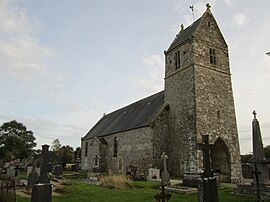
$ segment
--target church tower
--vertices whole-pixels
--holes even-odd
[[[186,172],[197,173],[202,167],[202,152],[198,150],[197,144],[201,142],[201,135],[208,133],[210,144],[213,144],[211,155],[212,167],[215,172],[219,172],[222,181],[227,181],[236,182],[240,180],[242,175],[240,159],[240,152],[231,80],[229,61],[228,47],[215,19],[211,12],[209,3],[207,9],[203,16],[186,28],[182,25],[180,31],[168,49],[165,53],[165,105],[169,104],[169,125],[170,131],[167,148],[172,157],[169,163],[170,172],[174,175],[182,175]]]

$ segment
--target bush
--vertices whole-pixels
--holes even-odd
[[[106,176],[101,176],[99,179],[101,183],[101,186],[112,189],[121,190],[133,189],[132,180],[126,176],[120,175],[110,175]]]

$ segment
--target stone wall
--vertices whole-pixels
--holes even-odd
[[[161,169],[163,165],[162,166],[161,156],[163,152],[166,152],[169,156],[169,158],[172,158],[170,151],[170,146],[168,142],[168,137],[170,133],[169,128],[168,122],[169,118],[169,107],[167,106],[160,112],[151,125],[151,126],[153,129],[153,141],[152,139],[153,145],[153,164],[150,166],[152,167]]]
[[[219,29],[211,13],[206,13],[206,16],[204,17],[199,30],[194,38],[194,53],[195,83],[196,105],[196,120],[197,134],[203,134],[209,134],[210,143],[214,144],[217,139],[220,137],[228,148],[229,152],[229,157],[228,161],[230,164],[231,177],[232,181],[237,181],[242,174],[241,170],[239,142],[237,129],[235,112],[229,65],[229,60],[226,42],[221,34]],[[214,48],[216,51],[216,64],[211,64],[210,59],[209,48]],[[203,165],[200,157],[198,160],[198,165],[201,166]],[[201,136],[199,135],[198,136],[196,141],[201,142]]]
[[[173,175],[183,176],[184,171],[195,172],[197,167],[196,164],[196,136],[195,113],[195,101],[194,86],[195,82],[194,79],[193,56],[192,44],[190,40],[180,47],[166,54],[165,87],[165,104],[169,104],[170,108],[169,115],[169,127],[170,133],[168,142],[171,150],[169,155],[174,157],[168,159],[170,173]],[[173,59],[177,51],[180,51],[181,61],[180,67],[177,69]]]

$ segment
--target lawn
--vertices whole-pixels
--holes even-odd
[[[134,182],[135,189],[130,190],[126,190],[122,191],[118,190],[113,190],[92,185],[87,184],[83,182],[77,181],[72,181],[71,185],[66,187],[70,193],[59,196],[53,196],[53,202],[89,202],[104,202],[108,201],[113,202],[155,202],[153,195],[159,192],[155,183],[147,182]],[[232,193],[232,188],[227,187],[219,190],[219,202],[233,202],[235,201],[240,202],[255,202],[256,198],[252,197],[236,195]],[[172,194],[170,202],[197,202],[197,194]],[[30,197],[25,197],[17,196],[17,202],[31,202]]]

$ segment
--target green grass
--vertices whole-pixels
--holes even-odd
[[[67,187],[69,193],[61,196],[57,196],[53,197],[53,202],[85,202],[108,202],[106,201],[115,202],[155,202],[154,197],[155,194],[161,191],[155,188],[159,187],[156,183],[148,182],[134,182],[135,188],[130,190],[113,190],[83,183],[78,181],[72,181],[72,185]],[[227,187],[223,189],[219,190],[219,202],[233,202],[235,201],[240,202],[256,202],[256,197],[243,196],[232,194],[232,188]],[[198,202],[197,194],[174,194],[173,192],[170,202]],[[18,196],[17,199],[18,202],[30,202],[30,198],[25,198]]]

